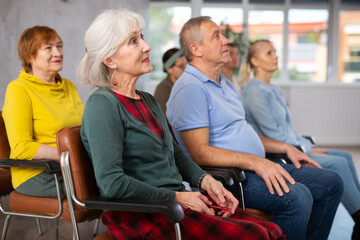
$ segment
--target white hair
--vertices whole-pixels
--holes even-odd
[[[121,44],[128,38],[131,33],[138,31],[142,31],[145,25],[145,22],[142,16],[132,11],[125,9],[109,9],[104,11],[99,15],[96,18],[92,23],[85,34],[84,38],[86,51],[85,55],[80,62],[77,68],[78,77],[81,83],[92,85],[94,87],[110,87],[109,74],[108,67],[101,61],[105,58],[113,56],[116,52]]]

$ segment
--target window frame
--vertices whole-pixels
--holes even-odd
[[[288,62],[288,56],[289,48],[288,44],[289,26],[289,9],[325,9],[329,11],[328,25],[327,34],[328,38],[327,47],[327,69],[326,78],[323,84],[330,83],[334,83],[338,82],[343,83],[338,77],[338,61],[339,51],[338,47],[339,41],[339,23],[340,11],[355,11],[360,10],[360,5],[354,4],[341,4],[341,2],[337,0],[329,0],[328,3],[315,3],[310,5],[309,3],[301,4],[298,3],[292,4],[290,0],[284,0],[283,4],[276,3],[268,4],[250,3],[249,0],[244,0],[240,3],[223,3],[219,0],[219,3],[207,3],[203,0],[190,0],[190,2],[174,2],[170,0],[162,2],[153,2],[150,0],[149,5],[152,7],[163,7],[186,6],[190,7],[192,11],[191,13],[191,17],[195,17],[200,16],[202,7],[217,7],[226,8],[230,7],[241,8],[243,9],[244,38],[248,38],[248,12],[251,10],[279,10],[284,12],[283,33],[283,46],[282,55],[283,63]],[[286,64],[283,64],[282,67],[279,82],[291,82]],[[309,82],[309,84],[313,84],[313,82]]]

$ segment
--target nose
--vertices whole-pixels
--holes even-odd
[[[144,45],[143,48],[143,52],[150,52],[151,51],[151,47],[144,39],[143,41]]]
[[[56,56],[62,56],[62,50],[56,47],[53,47],[53,55]]]
[[[221,33],[223,45],[225,45],[229,44],[229,40],[222,34]]]

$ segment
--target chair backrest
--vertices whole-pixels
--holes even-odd
[[[10,148],[6,132],[6,130],[4,122],[2,115],[2,111],[0,111],[0,159],[4,159],[9,158],[10,152]]]
[[[5,159],[9,158],[10,152],[10,148],[6,132],[6,130],[2,115],[2,111],[0,111],[0,159]],[[0,192],[2,192],[6,191],[6,193],[12,189],[11,177],[10,170],[7,168],[1,168],[0,166]]]
[[[79,201],[83,202],[91,196],[99,195],[93,168],[91,161],[82,143],[80,135],[80,130],[81,126],[75,126],[73,127],[65,128],[60,130],[57,135],[57,144],[59,153],[68,151],[70,156],[71,175],[73,180],[75,195]]]

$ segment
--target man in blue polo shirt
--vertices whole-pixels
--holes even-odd
[[[310,158],[289,144],[268,139],[258,136],[251,126],[247,124],[240,97],[233,85],[220,74],[221,67],[230,61],[229,53],[227,45],[229,41],[224,37],[219,26],[206,17],[198,17],[189,20],[184,26],[180,34],[180,44],[183,53],[189,63],[184,72],[174,85],[167,103],[167,116],[176,138],[185,153],[200,165],[238,167],[246,170],[247,179],[243,186],[246,207],[259,209],[274,215],[274,222],[278,224],[287,235],[287,239],[327,239],[337,207],[341,199],[343,191],[343,184],[339,175],[331,170],[320,169],[319,165]],[[265,159],[265,151],[276,153],[286,153],[294,164],[285,164]]]

